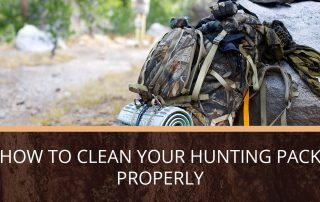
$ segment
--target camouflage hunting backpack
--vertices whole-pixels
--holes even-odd
[[[201,20],[195,28],[185,27],[175,28],[165,35],[151,50],[141,70],[137,84],[129,85],[129,90],[139,94],[141,106],[172,106],[179,107],[191,113],[194,125],[233,125],[238,111],[252,90],[255,95],[264,85],[264,79],[266,72],[271,71],[281,73],[284,79],[286,87],[286,101],[289,107],[291,97],[290,95],[291,81],[290,77],[278,67],[267,68],[263,63],[264,59],[273,58],[279,59],[283,58],[283,52],[280,41],[273,30],[263,25],[255,16],[240,11],[235,14],[218,20],[212,16]],[[279,116],[281,120],[285,120],[287,106]],[[140,110],[138,117],[143,116],[146,110]],[[269,123],[264,119],[264,124]],[[261,109],[262,113],[266,111]]]
[[[129,90],[139,94],[145,103],[150,103],[151,101],[160,100],[163,105],[172,105],[190,103],[192,99],[191,92],[192,85],[201,62],[206,53],[203,42],[203,34],[198,30],[191,28],[175,28],[164,36],[152,49],[145,63],[142,68],[138,81],[138,84],[133,84],[129,86]],[[195,99],[208,99],[207,95],[194,95],[194,97],[199,96]]]

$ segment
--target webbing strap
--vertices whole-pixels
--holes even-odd
[[[191,87],[193,81],[196,73],[198,69],[198,67],[205,53],[205,50],[203,36],[202,32],[198,30],[196,30],[196,33],[199,37],[198,42],[200,46],[199,47],[199,51],[196,63],[190,74],[189,80],[187,84],[186,89],[189,91]]]
[[[230,126],[234,126],[233,125],[235,114],[233,111],[232,113],[221,116],[212,120],[211,122],[211,126],[215,126],[219,123],[224,122],[222,121],[226,121],[228,120]]]
[[[275,120],[274,119],[270,125],[274,125],[278,120],[280,117],[281,119],[281,125],[286,126],[287,124],[287,119],[286,117],[287,113],[287,109],[291,108],[290,93],[290,79],[288,75],[280,67],[276,66],[270,66],[263,70],[260,80],[260,85],[259,83],[260,89],[260,99],[261,105],[260,103],[261,115],[261,124],[262,126],[266,126],[268,124],[267,119],[267,101],[265,76],[267,72],[271,71],[274,72],[280,72],[284,81],[285,85],[285,101],[287,105],[283,111],[277,116]]]
[[[144,115],[149,108],[149,107],[150,106],[147,105],[143,106],[143,107],[141,111],[138,115],[135,125],[135,126],[139,126],[143,115]]]
[[[286,126],[287,126],[287,108],[285,108],[282,115],[281,116],[281,125]]]
[[[194,101],[198,101],[201,88],[204,80],[213,61],[215,55],[217,51],[219,44],[227,34],[228,33],[224,30],[221,32],[220,32],[218,36],[213,40],[213,44],[209,52],[202,65],[196,82],[192,95],[192,100]]]
[[[287,117],[286,119],[287,115],[287,110],[289,107],[285,108],[274,120],[270,125],[271,126],[272,126],[280,119],[278,118],[282,118],[280,120],[280,122],[282,126],[286,126],[287,124]]]
[[[148,92],[148,88],[145,86],[141,84],[129,84],[129,91],[136,93],[138,93],[138,94],[142,92]]]
[[[261,122],[261,126],[267,126],[267,106],[266,89],[266,82],[263,78],[262,86],[261,84],[260,91],[260,108]]]
[[[248,89],[247,91],[244,98],[243,114],[243,118],[244,126],[250,126],[250,112],[249,114],[250,110],[249,106],[250,100],[250,93]]]
[[[234,85],[229,85],[227,81],[219,74],[215,71],[213,69],[209,74],[216,78],[221,85],[228,91],[232,90],[233,86],[235,88],[237,87]]]
[[[251,85],[248,82],[248,77],[249,71],[251,68],[253,72],[252,77],[252,84],[254,91],[258,91],[259,89],[259,84],[258,73],[257,68],[250,55],[246,53],[245,48],[244,50],[243,45],[239,45],[239,49],[242,55],[245,57],[247,65],[246,72],[246,78],[245,78],[248,85]]]
[[[175,34],[171,42],[171,44],[166,52],[166,54],[156,74],[152,80],[149,85],[149,89],[153,89],[156,82],[163,71],[164,67],[166,66],[171,55],[178,42],[179,42],[184,32],[184,30],[182,29],[178,29]]]
[[[252,68],[253,73],[252,77],[253,89],[256,91],[260,90],[259,89],[259,84],[258,75],[257,68],[252,59],[250,55],[248,55],[247,58],[248,65],[249,63],[251,68]]]
[[[190,96],[179,96],[179,97],[167,99],[164,100],[166,105],[172,105],[181,104],[190,103],[192,101],[192,97]],[[207,94],[200,94],[199,96],[199,100],[202,101],[207,100],[209,99],[209,95]]]
[[[287,73],[284,72],[283,69],[278,66],[267,66],[269,67],[265,68],[261,75],[260,79],[259,86],[261,86],[263,81],[265,80],[265,76],[267,72],[276,72],[281,73],[281,75],[284,81],[285,87],[285,101],[288,102],[290,98],[290,88],[289,84],[290,80],[287,74]]]

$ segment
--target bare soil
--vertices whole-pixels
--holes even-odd
[[[49,59],[49,53],[40,54],[31,54],[21,53],[13,48],[1,48],[0,53],[0,125],[111,125],[121,107],[135,95],[128,93],[126,86],[131,82],[136,82],[138,70],[143,63],[148,52],[148,48],[135,48],[129,45],[127,39],[121,38],[116,38],[112,40],[104,36],[96,36],[95,38],[83,37],[74,40],[69,46],[68,50],[60,50],[54,59]]]

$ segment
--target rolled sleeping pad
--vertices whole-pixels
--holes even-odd
[[[117,118],[123,125],[134,126],[193,126],[192,116],[191,113],[181,108],[172,106],[163,107],[161,108],[157,106],[149,106],[151,107],[143,106],[137,108],[134,103],[130,103],[122,109]]]

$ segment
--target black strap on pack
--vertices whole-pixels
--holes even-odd
[[[257,15],[246,8],[240,4],[237,3],[238,8],[239,10],[243,10],[244,12],[257,18],[258,19],[259,19]]]

